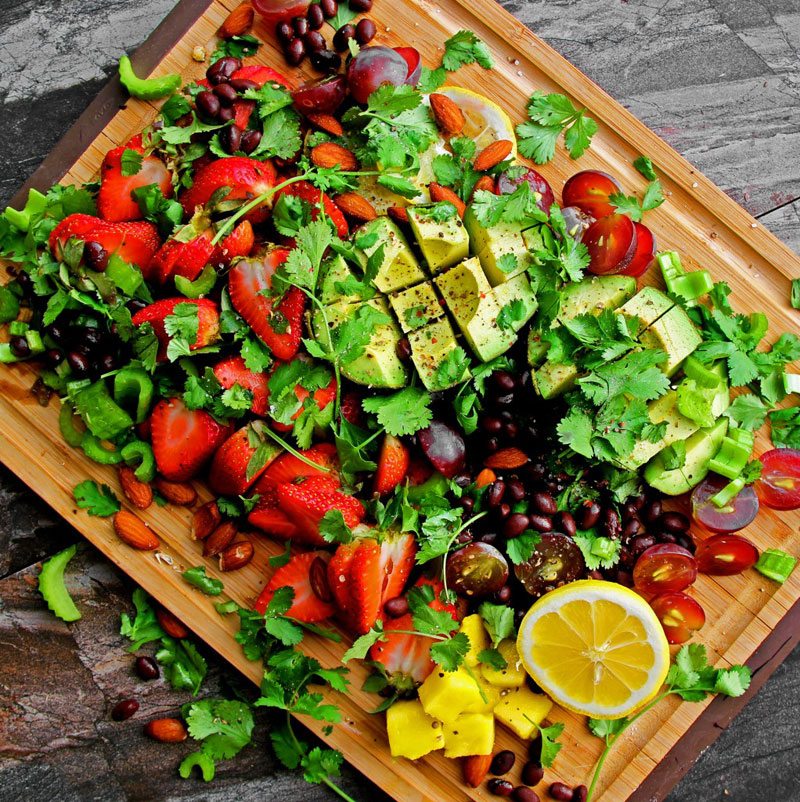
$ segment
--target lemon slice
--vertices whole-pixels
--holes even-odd
[[[506,112],[496,103],[483,95],[461,87],[453,86],[445,86],[436,91],[452,99],[465,114],[466,124],[461,135],[473,139],[476,144],[478,152],[496,140],[510,140],[513,146],[511,157],[515,157],[517,153],[516,139],[513,122]]]
[[[633,712],[654,697],[664,683],[670,662],[669,647],[659,620],[648,604],[636,593],[615,583],[583,579],[550,592],[533,604],[520,625],[517,647],[525,668],[541,688],[560,705],[575,712],[597,718],[620,718]]]

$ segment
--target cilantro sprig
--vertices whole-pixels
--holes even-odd
[[[554,159],[557,139],[564,131],[564,143],[572,159],[578,159],[590,145],[592,138],[598,129],[597,122],[586,114],[586,109],[578,110],[565,95],[555,93],[547,94],[537,91],[532,95],[528,105],[529,120],[517,126],[520,153],[527,158],[531,158],[538,164],[544,164]]]

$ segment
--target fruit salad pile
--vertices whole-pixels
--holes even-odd
[[[346,692],[342,668],[327,671],[295,650],[306,630],[331,637],[334,621],[354,639],[343,660],[365,659],[374,670],[364,688],[380,695],[392,755],[413,760],[438,750],[463,761],[465,782],[477,788],[492,772],[491,793],[528,802],[558,753],[562,722],[545,723],[555,703],[591,717],[592,731],[610,747],[630,718],[667,694],[744,693],[747,669],[713,670],[695,645],[670,669],[669,644],[683,644],[702,628],[706,615],[689,590],[699,574],[726,575],[753,567],[777,582],[787,579],[796,560],[779,549],[761,550],[738,532],[754,520],[760,503],[779,510],[800,508],[800,417],[796,409],[772,409],[798,386],[785,366],[800,356],[800,339],[786,333],[765,350],[766,317],[733,312],[727,285],[685,265],[675,251],[660,252],[642,217],[665,203],[656,167],[643,155],[635,164],[647,184],[641,195],[626,195],[611,175],[583,169],[555,190],[540,170],[562,145],[572,160],[586,152],[599,126],[565,96],[535,93],[519,126],[493,100],[458,86],[452,74],[466,64],[492,69],[491,53],[475,34],[461,30],[446,42],[440,65],[424,68],[415,49],[372,45],[376,25],[353,24],[352,10],[326,2],[271,21],[290,62],[307,49],[324,78],[306,83],[258,62],[251,12],[233,11],[202,78],[180,89],[175,77],[140,79],[124,64],[123,81],[140,98],[168,94],[154,123],[105,155],[96,183],[31,192],[27,205],[0,217],[0,249],[13,279],[0,290],[0,315],[8,330],[0,362],[31,361],[41,369],[34,390],[43,405],[60,397],[60,430],[69,445],[117,471],[124,509],[111,488],[84,481],[74,497],[90,514],[112,518],[115,535],[134,549],[158,551],[162,543],[141,514],[154,502],[193,507],[198,563],[183,578],[208,596],[223,594],[225,573],[245,568],[264,574],[264,589],[248,609],[220,602],[220,613],[239,612],[244,653],[266,664],[260,704],[335,722],[335,709],[306,688],[312,679]],[[328,785],[337,761],[302,745],[289,729],[280,742],[282,759]],[[508,780],[515,754],[495,751],[496,723],[533,742],[519,784]],[[58,582],[65,558],[43,574],[42,589],[56,612],[76,616]],[[753,459],[754,433],[769,415],[776,449]],[[552,783],[551,797],[585,802],[593,788]],[[259,537],[285,543],[285,552],[262,565],[255,557]],[[206,480],[215,498],[199,507],[192,482]],[[648,270],[664,289],[636,283]]]

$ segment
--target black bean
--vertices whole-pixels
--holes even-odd
[[[586,802],[588,795],[588,790],[586,785],[580,785],[574,788],[572,798],[572,802]]]
[[[522,501],[525,497],[525,486],[517,479],[513,479],[508,482],[507,487],[508,493],[512,500],[516,502]]]
[[[516,383],[513,376],[506,371],[502,371],[493,372],[491,379],[493,384],[503,393],[508,393],[513,391]]]
[[[484,431],[490,434],[497,434],[503,429],[503,423],[499,418],[491,416],[486,416],[481,421],[481,426]]]
[[[627,521],[634,517],[637,517],[638,513],[638,508],[631,501],[627,501],[623,506],[621,510],[622,521]]]
[[[473,498],[469,496],[464,496],[460,499],[460,503],[462,507],[466,512],[470,513],[473,511],[475,502]]]
[[[333,44],[335,49],[340,52],[348,51],[348,41],[355,38],[356,29],[354,25],[349,23],[341,27],[333,36]]]
[[[227,82],[233,73],[242,68],[242,63],[240,59],[231,56],[227,56],[218,60],[207,69],[206,76],[210,83],[214,85]]]
[[[503,605],[507,605],[511,601],[512,593],[511,589],[508,585],[504,585],[500,590],[495,593],[493,598],[495,603]]]
[[[644,507],[642,518],[643,516],[645,523],[653,523],[658,519],[662,512],[662,504],[659,499],[655,499]]]
[[[138,676],[144,680],[151,680],[159,678],[160,673],[158,665],[152,657],[146,656],[139,656],[135,662],[135,669]]]
[[[251,154],[259,146],[262,136],[262,132],[248,129],[243,132],[240,145],[240,149],[246,154]]]
[[[308,24],[312,31],[315,31],[320,29],[324,23],[324,13],[318,4],[312,4],[308,9],[306,16]]]
[[[399,618],[409,612],[409,605],[407,599],[403,596],[400,596],[387,600],[384,605],[384,610],[386,614],[392,618]]]
[[[514,421],[509,421],[504,424],[504,431],[505,437],[510,440],[514,440],[518,437],[519,433],[519,428],[518,424]]]
[[[489,781],[487,786],[489,791],[495,796],[504,797],[509,797],[514,790],[513,784],[504,779],[494,778]]]
[[[677,544],[677,537],[674,533],[662,532],[657,534],[658,543],[662,543]]]
[[[88,350],[94,350],[102,343],[104,338],[103,334],[98,327],[85,327],[80,334],[81,344]]]
[[[529,463],[527,467],[527,473],[531,481],[538,482],[544,480],[547,471],[545,465],[540,462]]]
[[[229,107],[222,107],[219,112],[217,116],[217,120],[223,123],[232,121],[235,117],[235,113],[233,109]]]
[[[511,412],[507,410],[500,411],[500,419],[504,422],[509,422],[513,420],[513,416]]]
[[[675,534],[676,544],[686,549],[694,554],[696,550],[696,545],[692,537],[688,533],[684,534]]]
[[[54,323],[44,328],[44,333],[57,343],[61,343],[66,335],[66,332],[60,323]]]
[[[320,0],[319,4],[325,18],[329,19],[335,16],[338,11],[338,4],[337,0]]]
[[[93,241],[85,242],[84,251],[84,259],[86,264],[89,269],[99,272],[104,272],[108,266],[109,256],[108,252],[99,242]]]
[[[600,517],[601,509],[600,505],[595,501],[585,501],[579,509],[577,515],[577,519],[579,526],[582,530],[593,528],[597,523]]]
[[[134,715],[139,710],[139,703],[133,699],[126,699],[118,702],[113,708],[111,712],[112,718],[116,721],[123,721]]]
[[[64,360],[64,352],[58,348],[48,349],[45,355],[45,360],[48,366],[48,367],[55,368]]]
[[[90,365],[86,355],[78,351],[70,351],[67,355],[67,361],[71,369],[77,377],[85,376],[90,371]]]
[[[577,531],[577,526],[573,515],[567,511],[562,511],[557,514],[554,524],[555,523],[556,530],[570,537],[574,537]]]
[[[240,150],[243,132],[235,123],[221,132],[220,136],[220,140],[226,152],[232,154]]]
[[[198,112],[202,118],[210,121],[215,119],[219,113],[221,108],[221,104],[219,99],[212,91],[203,91],[198,94],[195,100]]]
[[[238,91],[230,84],[220,84],[215,87],[213,91],[223,106],[230,106],[238,97]]]
[[[622,538],[627,540],[640,534],[643,530],[643,526],[639,518],[634,516],[627,520],[622,529]]]
[[[303,37],[308,32],[310,28],[308,19],[305,17],[299,16],[292,19],[292,26],[296,36]]]
[[[589,570],[586,575],[588,579],[602,580],[605,578],[601,570],[593,569],[595,570]]]
[[[541,734],[537,731],[535,735],[531,739],[528,746],[528,756],[529,760],[527,761],[526,766],[531,763],[536,766],[541,766],[540,762],[542,743]]]
[[[306,54],[305,46],[301,38],[295,38],[286,45],[285,52],[286,59],[289,64],[295,66],[299,65],[303,60]]]
[[[600,520],[600,533],[604,536],[610,538],[617,538],[621,531],[620,517],[616,510],[610,507],[606,507],[602,512]]]
[[[490,437],[486,439],[484,444],[485,450],[489,453],[494,453],[498,450],[500,445],[497,437]]]
[[[24,358],[30,355],[30,347],[25,337],[20,335],[15,335],[10,338],[9,345],[10,349],[14,355],[20,358]]]
[[[366,45],[377,35],[377,28],[374,22],[367,18],[362,18],[356,26],[356,40],[361,45]]]
[[[510,515],[511,511],[510,505],[506,503],[501,503],[498,509],[499,516],[503,519],[507,518]]]
[[[631,539],[629,547],[633,555],[637,557],[647,549],[656,544],[656,539],[653,535],[647,534],[640,534]]]
[[[311,54],[326,50],[327,44],[321,33],[316,30],[311,30],[302,38],[306,47],[307,52]],[[312,6],[313,8],[317,6]]]
[[[104,374],[113,371],[116,366],[116,359],[114,355],[110,354],[103,354],[98,361],[98,367],[101,373]]]
[[[490,772],[495,775],[503,775],[509,772],[513,768],[516,758],[514,752],[506,749],[499,752],[494,756],[490,766]]]
[[[483,533],[477,537],[477,541],[491,545],[493,545],[497,542],[498,538],[498,534],[493,531],[489,531]]]
[[[530,521],[528,516],[520,513],[512,513],[506,520],[504,526],[503,533],[506,538],[512,539],[517,537],[529,528]]]
[[[560,782],[553,782],[549,788],[549,795],[560,802],[571,802],[572,798],[572,789]]]
[[[515,397],[513,393],[508,394],[494,397],[491,400],[495,406],[499,407],[503,407],[511,405],[514,401]]]
[[[251,89],[258,89],[259,87],[257,83],[248,79],[238,78],[240,79],[232,79],[228,85],[232,87],[238,93],[242,94]]]
[[[294,38],[295,34],[294,28],[290,22],[284,20],[277,24],[275,31],[277,39],[283,44],[287,44]]]
[[[349,0],[349,5],[351,10],[360,13],[365,13],[369,12],[372,8],[373,4],[373,0]]]
[[[502,501],[506,491],[506,486],[504,482],[498,479],[493,482],[487,489],[486,496],[487,505],[491,508],[498,507]]]
[[[514,802],[540,802],[540,797],[534,790],[525,786],[518,786],[512,792],[511,797]]]
[[[619,569],[617,573],[616,579],[615,581],[622,585],[626,587],[633,587],[633,581],[632,574],[628,571],[623,569]]]
[[[541,514],[551,516],[556,514],[557,510],[557,505],[555,499],[549,493],[541,492],[536,492],[532,494],[531,499],[532,506]]]
[[[541,782],[544,775],[544,770],[540,764],[536,761],[528,761],[523,768],[521,778],[523,783],[530,786],[534,786]]]
[[[665,512],[656,520],[656,525],[663,530],[675,534],[682,534],[688,532],[690,526],[690,522],[687,516],[679,512]]]
[[[543,515],[536,514],[528,516],[530,528],[538,532],[545,533],[553,530],[553,524],[552,519]]]
[[[634,507],[637,511],[641,511],[647,502],[647,498],[644,493],[640,493],[639,495],[632,497],[629,501]]]

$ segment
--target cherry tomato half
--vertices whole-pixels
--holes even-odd
[[[633,574],[634,587],[643,594],[658,594],[670,591],[681,591],[693,584],[697,576],[697,563],[690,551],[674,544],[657,544],[645,550],[638,559],[634,567]]]
[[[690,639],[693,633],[701,629],[705,623],[705,614],[701,605],[693,598],[682,592],[668,592],[659,595],[651,600],[650,604],[662,624],[667,639],[670,644],[681,644]]]
[[[718,534],[700,542],[695,555],[699,571],[706,574],[722,576],[733,575],[741,573],[756,563],[759,557],[759,553],[756,547],[748,540],[738,535],[732,534]]]
[[[621,188],[615,179],[602,171],[588,170],[575,173],[565,184],[562,193],[562,206],[577,206],[586,213],[596,218],[612,215],[617,210],[609,201],[610,195],[620,192]]]
[[[595,221],[584,233],[582,241],[587,246],[591,260],[588,271],[596,275],[616,274],[625,270],[631,263],[637,248],[637,235],[634,223],[627,215],[613,214]]]
[[[720,533],[733,533],[749,525],[755,518],[759,509],[759,500],[752,486],[746,486],[727,504],[721,508],[716,506],[710,499],[728,484],[728,479],[712,473],[694,489],[691,496],[692,512],[694,519],[711,532]]]
[[[637,242],[636,249],[630,264],[620,273],[624,275],[638,278],[646,272],[652,262],[656,252],[656,243],[655,238],[649,228],[638,222],[633,222],[636,230]]]
[[[762,503],[773,509],[782,510],[794,510],[800,508],[800,450],[792,449],[773,449],[760,456],[763,467],[761,477],[755,484],[756,491]]]

